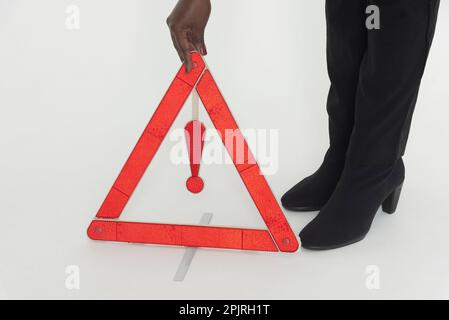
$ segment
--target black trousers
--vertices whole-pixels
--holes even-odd
[[[330,153],[337,157],[346,156],[346,162],[353,166],[391,166],[403,155],[408,138],[412,117],[416,102],[421,81],[434,34],[440,0],[327,0],[326,6],[327,26],[328,70],[331,83],[327,107],[329,117]],[[365,12],[370,5],[378,6],[380,14],[380,29],[369,30],[366,25],[366,20],[369,15]]]

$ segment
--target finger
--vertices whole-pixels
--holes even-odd
[[[200,53],[202,56],[207,55],[207,51],[204,39],[204,32],[198,31],[200,32],[194,32],[192,36],[192,41],[194,45],[196,51]]]
[[[178,42],[173,32],[171,32],[171,36],[173,44],[181,61],[181,62],[185,62],[183,61],[184,57],[183,59],[183,54]]]
[[[188,50],[183,52],[184,56],[184,64],[186,68],[187,73],[191,73],[190,72],[193,68],[193,66],[191,54],[190,50]]]
[[[188,73],[192,70],[193,67],[191,53],[194,49],[193,45],[189,40],[188,34],[185,30],[180,32],[175,32],[175,37],[177,40],[179,45],[182,52],[183,59],[186,69]]]

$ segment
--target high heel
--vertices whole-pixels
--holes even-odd
[[[396,211],[400,197],[403,185],[402,184],[394,190],[384,201],[382,204],[382,209],[385,213],[392,214]]]

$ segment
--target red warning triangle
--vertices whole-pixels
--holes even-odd
[[[94,240],[196,247],[206,247],[245,250],[294,252],[298,250],[299,244],[270,188],[253,157],[246,142],[237,125],[216,83],[200,55],[195,53],[192,55],[194,69],[188,74],[182,66],[137,143],[87,231],[89,237]],[[269,230],[263,230],[204,226],[126,222],[118,220],[127,203],[187,99],[195,88],[215,127],[220,134],[240,176]],[[226,143],[226,130],[232,130],[234,138],[243,143],[245,159],[239,159],[233,143]]]

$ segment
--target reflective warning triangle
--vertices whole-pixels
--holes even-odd
[[[201,56],[195,52],[192,56],[194,69],[188,74],[183,66],[176,76],[137,143],[87,231],[89,237],[94,240],[166,245],[194,247],[205,247],[244,250],[294,252],[298,250],[299,244],[268,184],[253,156],[218,87]],[[118,220],[126,205],[184,104],[193,90],[196,90],[215,127],[220,134],[240,176],[256,206],[268,229],[264,230],[226,227],[128,222]],[[234,137],[243,143],[245,159],[237,159],[237,150],[232,146],[236,143],[225,143],[225,130],[233,130]]]

